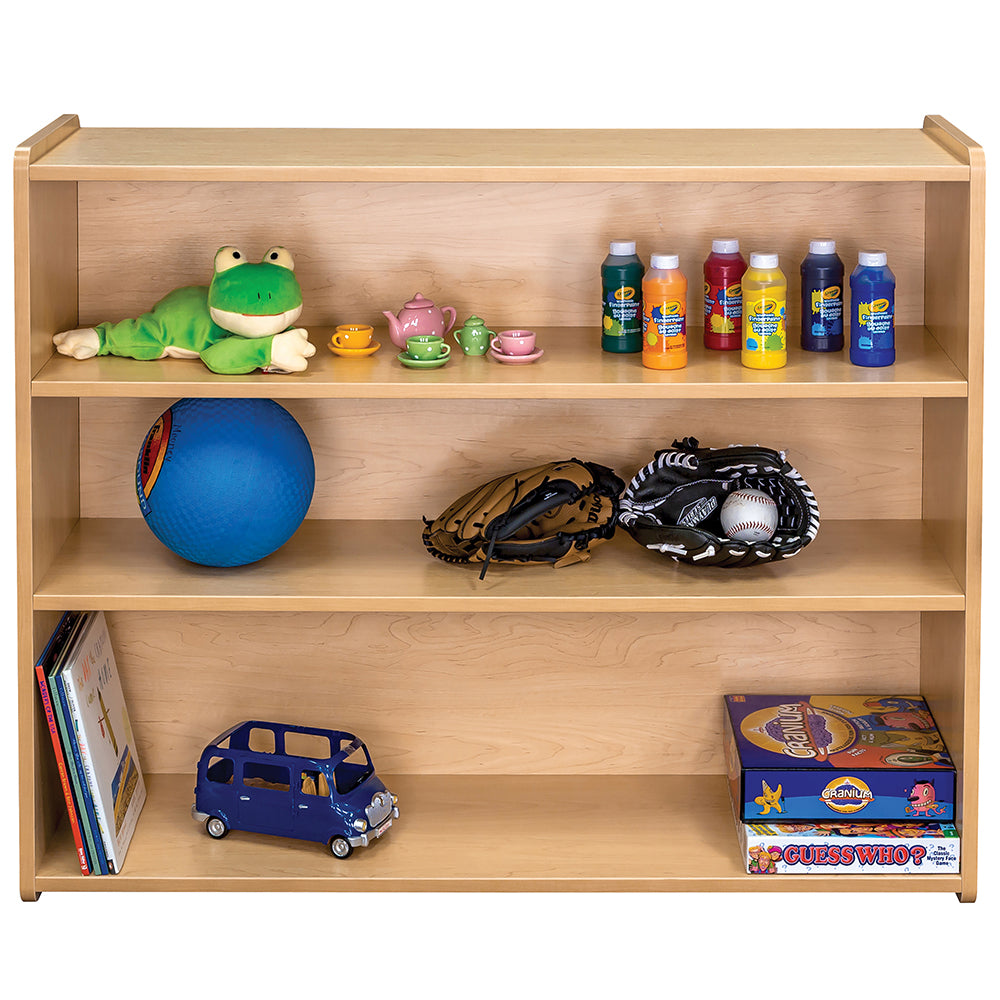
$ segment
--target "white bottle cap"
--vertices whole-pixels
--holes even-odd
[[[679,255],[669,255],[653,254],[650,259],[652,268],[667,270],[679,268]]]
[[[712,241],[712,252],[717,253],[739,253],[739,239],[716,239]]]
[[[750,258],[750,266],[754,268],[763,269],[776,269],[779,265],[779,255],[775,253],[751,253]]]
[[[865,251],[860,251],[858,257],[858,263],[862,266],[868,266],[881,267],[887,265],[887,255],[885,252]]]
[[[636,245],[635,241],[615,241],[610,243],[610,254],[614,256],[630,256],[636,254]]]
[[[828,255],[836,254],[836,244],[834,240],[823,239],[810,241],[809,246],[809,253],[813,254]]]

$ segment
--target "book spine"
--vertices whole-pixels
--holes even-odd
[[[92,801],[97,823],[98,832],[103,841],[104,853],[109,873],[114,874],[118,869],[118,862],[115,851],[116,847],[113,835],[114,827],[114,816],[109,816],[105,809],[91,755],[88,747],[86,731],[83,722],[82,693],[77,691],[72,671],[68,669],[64,678],[67,697],[74,725],[75,737],[81,759],[83,771]]]
[[[109,869],[100,828],[77,741],[74,720],[67,698],[63,676],[57,673],[56,684],[64,716],[67,739],[72,749],[75,766],[80,777],[81,795],[84,803],[88,824],[92,834],[93,846],[99,873],[105,875],[109,873]]]
[[[90,870],[73,797],[73,793],[61,744],[58,728],[45,677],[44,665],[40,663],[35,667],[44,711],[54,749],[59,777],[65,800],[72,834],[83,875],[90,875]]]
[[[87,815],[83,785],[83,778],[73,752],[73,744],[68,727],[65,710],[60,692],[57,677],[52,673],[48,673],[48,686],[60,736],[61,743],[77,807],[77,815],[84,838],[88,862],[92,874],[101,874],[96,849],[93,831]]]

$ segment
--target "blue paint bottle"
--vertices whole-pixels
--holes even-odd
[[[857,265],[850,278],[851,294],[851,329],[850,360],[855,365],[869,367],[891,366],[895,361],[894,316],[895,278],[888,266],[886,252],[861,251]]]
[[[809,245],[809,252],[800,265],[801,287],[801,345],[804,350],[816,352],[832,352],[842,350],[844,345],[843,314],[844,294],[844,266],[836,251],[835,240],[812,240]]]

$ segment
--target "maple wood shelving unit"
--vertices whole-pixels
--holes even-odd
[[[22,144],[15,159],[21,893],[28,900],[45,890],[853,890],[950,891],[969,901],[976,893],[976,846],[983,368],[984,162],[981,148],[939,117],[904,130],[465,132],[85,129],[65,115]],[[923,692],[959,766],[962,875],[749,878],[742,872],[723,774],[722,694],[732,692]],[[431,560],[420,543],[420,522],[474,482],[538,461],[575,455],[611,464],[626,480],[659,448],[689,433],[714,446],[750,440],[785,448],[819,498],[823,521],[816,543],[788,563],[742,571],[696,570],[643,550],[621,531],[586,564],[559,570],[494,566],[488,574]],[[132,466],[146,427],[175,397],[272,396],[289,408],[310,435],[318,481],[308,520],[286,547],[259,564],[226,571],[190,566],[166,551],[140,522]],[[358,731],[400,798],[401,819],[387,837],[341,864],[316,845],[237,833],[216,843],[189,817],[195,762],[204,743],[231,723],[256,716]],[[700,266],[712,236],[733,234],[749,249],[777,249],[790,280],[790,362],[783,371],[747,372],[735,355],[706,354],[694,327],[689,367],[664,374],[598,350],[598,269],[610,238],[636,238],[641,253],[679,252],[689,279],[689,317],[700,316]],[[83,878],[77,869],[31,666],[63,609],[107,611],[150,795],[121,875]],[[71,360],[53,355],[52,333],[141,312],[173,286],[207,281],[215,248],[229,242],[254,255],[279,242],[293,250],[306,305],[302,319],[319,351],[304,375],[215,376],[196,361]],[[804,356],[797,344],[797,266],[810,238],[833,237],[849,270],[859,248],[884,247],[897,277],[898,363],[882,371],[851,367],[846,356]],[[381,313],[420,292],[491,325],[537,327],[545,358],[523,369],[458,357],[438,371],[412,373],[396,363]],[[384,348],[369,360],[347,361],[326,351],[331,326],[348,321],[373,321]]]

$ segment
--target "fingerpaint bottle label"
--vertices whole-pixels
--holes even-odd
[[[860,351],[885,351],[894,350],[894,295],[855,303],[856,311],[855,321],[857,333],[853,347]]]
[[[814,336],[832,336],[838,331],[842,333],[843,311],[843,290],[841,285],[833,285],[823,288],[816,288],[810,289],[810,312],[812,323],[812,332]]]
[[[643,364],[648,368],[673,369],[684,367],[687,361],[686,306],[684,300],[645,301],[643,316]]]
[[[786,351],[785,303],[783,299],[769,296],[764,292],[748,294],[744,318],[745,322],[743,350],[762,356]]]
[[[619,285],[605,289],[604,318],[604,330],[607,335],[623,337],[640,332],[640,313],[642,302],[638,289],[630,285]]]
[[[741,336],[743,302],[741,284],[716,284],[706,280],[705,285],[705,330],[717,335],[737,338]]]

